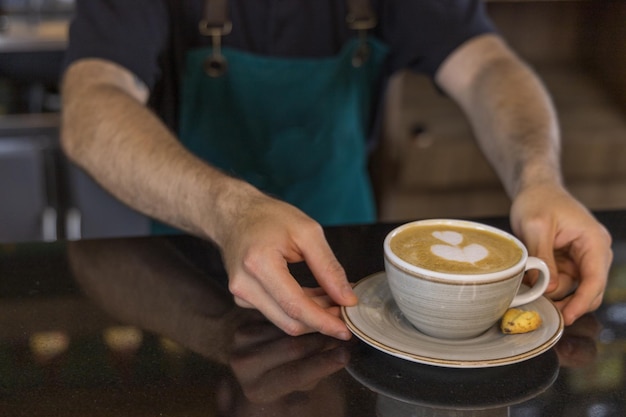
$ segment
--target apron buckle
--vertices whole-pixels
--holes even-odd
[[[222,75],[227,71],[228,63],[226,59],[223,55],[215,53],[205,59],[203,66],[205,73],[209,76],[214,78],[218,77]]]
[[[350,28],[354,30],[365,31],[370,30],[376,27],[377,23],[377,19],[375,15],[364,15],[358,16],[352,13],[348,13],[346,20]]]
[[[370,49],[367,40],[367,31],[375,28],[377,24],[377,20],[376,16],[370,8],[368,2],[357,2],[353,1],[349,2],[350,10],[346,18],[346,22],[351,29],[357,31],[360,39],[360,43],[352,58],[352,63],[353,67],[358,68],[365,64],[369,58],[370,54]]]
[[[211,77],[218,77],[224,74],[227,69],[227,61],[221,52],[221,38],[231,32],[232,28],[232,24],[230,21],[226,21],[222,24],[214,24],[205,19],[200,21],[199,30],[202,35],[211,37],[213,49],[212,48],[212,53],[205,61],[203,66],[205,73]]]
[[[199,30],[202,35],[207,36],[224,36],[229,34],[232,30],[232,21],[226,21],[223,23],[215,23],[211,22],[206,19],[202,19],[199,23]]]

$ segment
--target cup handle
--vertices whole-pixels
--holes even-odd
[[[509,307],[515,307],[529,303],[539,298],[545,291],[549,283],[550,273],[547,264],[539,258],[533,257],[528,257],[526,265],[525,271],[535,269],[539,271],[539,277],[533,286],[525,292],[517,294]]]

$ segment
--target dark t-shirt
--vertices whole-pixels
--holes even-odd
[[[77,0],[75,17],[71,25],[69,46],[66,57],[66,65],[80,58],[101,58],[113,61],[127,68],[138,76],[151,90],[153,103],[163,115],[175,107],[179,70],[176,66],[181,63],[186,49],[209,45],[210,39],[200,35],[198,28],[205,0]],[[233,28],[231,33],[224,37],[223,45],[265,55],[284,57],[322,57],[336,54],[347,40],[358,35],[346,23],[347,8],[345,0],[230,0],[230,16]],[[379,24],[371,32],[389,47],[389,56],[382,76],[386,76],[402,68],[408,68],[433,76],[440,65],[453,50],[472,37],[494,31],[494,27],[487,17],[481,0],[370,0]]]

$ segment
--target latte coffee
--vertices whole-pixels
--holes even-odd
[[[484,229],[453,224],[432,224],[415,225],[400,231],[390,241],[390,250],[401,259],[411,264],[425,269],[444,273],[461,274],[479,274],[495,272],[507,269],[519,262],[523,256],[523,252],[516,242],[506,237]]]
[[[481,223],[454,219],[430,219],[411,222],[400,225],[389,232],[383,242],[385,273],[393,300],[405,319],[419,331],[432,337],[447,339],[466,339],[479,336],[498,322],[508,308],[532,303],[544,294],[549,282],[550,272],[544,261],[529,254],[523,243],[510,233]],[[531,270],[536,271],[537,277],[530,288],[519,291],[525,272]]]

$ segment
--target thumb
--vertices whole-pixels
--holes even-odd
[[[545,293],[549,293],[557,289],[558,285],[558,270],[554,253],[552,235],[539,228],[535,230],[524,230],[521,236],[530,256],[538,257],[546,263],[550,272],[550,281]]]

